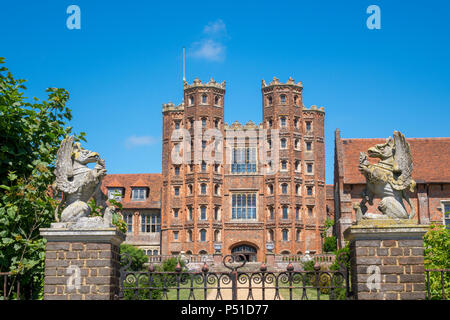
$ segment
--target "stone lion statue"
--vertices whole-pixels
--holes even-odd
[[[106,207],[106,195],[100,189],[102,179],[106,175],[105,160],[101,159],[98,153],[82,148],[80,143],[74,143],[74,136],[69,136],[63,140],[57,153],[57,157],[55,173],[56,177],[53,187],[57,192],[62,191],[63,195],[62,199],[55,212],[55,220],[60,223],[54,224],[59,227],[76,228],[87,228],[112,227],[112,216],[114,212],[114,207]],[[91,198],[94,198],[96,205],[106,208],[102,217],[89,217],[91,209],[87,203]],[[89,169],[87,163],[97,163],[93,169]],[[59,219],[58,213],[61,206],[65,206]]]
[[[388,138],[385,143],[378,144],[368,149],[367,154],[363,152],[360,153],[360,158],[359,171],[366,177],[366,187],[362,194],[363,198],[360,203],[355,203],[354,206],[357,221],[364,219],[383,219],[387,218],[398,219],[412,219],[415,214],[415,209],[413,204],[406,193],[408,189],[413,193],[416,184],[412,177],[413,163],[409,145],[402,133],[394,130],[393,137]],[[373,205],[374,196],[381,199],[378,208],[381,213],[368,213],[366,203]],[[379,162],[375,164],[371,164],[368,160],[368,156],[372,158],[380,158]],[[406,210],[403,200],[410,206],[410,213]]]

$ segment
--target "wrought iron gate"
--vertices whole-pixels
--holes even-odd
[[[170,300],[269,300],[275,300],[342,299],[347,299],[351,297],[349,281],[348,254],[344,253],[335,258],[340,266],[339,270],[321,270],[320,266],[316,264],[313,271],[294,271],[294,266],[290,263],[284,272],[269,272],[265,263],[260,266],[259,271],[253,272],[240,271],[246,264],[245,256],[241,254],[226,255],[221,262],[229,271],[210,272],[208,265],[204,264],[200,272],[196,272],[183,270],[179,262],[174,272],[167,272],[157,271],[151,263],[147,271],[130,271],[131,257],[127,254],[120,255],[126,264],[120,271],[120,288],[119,299],[134,300],[151,300],[155,299]]]

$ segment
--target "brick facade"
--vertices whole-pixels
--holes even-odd
[[[321,233],[326,214],[325,195],[324,124],[324,109],[313,106],[308,110],[302,103],[302,84],[289,79],[287,83],[281,83],[275,77],[272,83],[262,85],[263,105],[263,123],[256,125],[250,121],[245,125],[236,122],[231,125],[224,123],[225,83],[210,82],[204,83],[197,79],[191,84],[185,83],[183,103],[178,106],[171,104],[163,104],[163,138],[162,173],[163,179],[161,217],[161,254],[176,254],[182,251],[193,254],[214,253],[214,244],[222,244],[222,254],[228,254],[239,245],[251,246],[256,252],[256,261],[264,261],[266,252],[266,243],[274,241],[274,252],[295,254],[309,250],[320,254],[322,244]],[[226,142],[218,156],[218,165],[206,164],[206,170],[201,169],[201,162],[177,164],[172,161],[172,152],[179,139],[173,139],[172,134],[176,127],[188,129],[192,137],[197,130],[203,134],[209,129],[217,129],[224,138],[238,130],[254,130],[257,136],[264,130],[278,129],[280,139],[286,139],[287,147],[280,150],[280,161],[287,161],[286,171],[279,170],[273,174],[264,174],[262,165],[258,160],[256,172],[241,174],[233,173],[226,152]],[[232,196],[239,193],[256,194],[256,218],[245,221],[232,219]],[[288,219],[282,219],[281,214],[284,205],[288,208]],[[200,209],[206,206],[206,219],[200,219]],[[249,141],[238,142],[237,147],[249,147]],[[200,231],[206,233],[205,241],[200,240]],[[206,194],[201,193],[201,184],[206,185]],[[257,148],[267,141],[258,139]],[[287,185],[287,192],[282,193],[282,184]],[[312,195],[307,194],[307,187],[312,187]],[[205,126],[196,128],[195,120]],[[194,148],[203,142],[193,141]],[[287,239],[283,240],[282,233],[287,231]],[[313,168],[309,173],[306,168],[308,164]],[[194,215],[190,220],[190,207]],[[268,213],[273,208],[273,217]],[[191,150],[191,160],[195,152]]]
[[[161,211],[161,203],[162,175],[158,173],[146,174],[110,174],[105,177],[102,182],[102,190],[106,195],[111,190],[119,189],[121,194],[120,199],[123,209],[121,213],[126,219],[130,219],[129,226],[125,242],[127,244],[134,245],[142,249],[149,255],[160,255],[160,250],[161,234],[156,228],[148,230],[142,228],[142,219],[147,215],[158,217],[160,227]],[[146,192],[144,199],[133,199],[132,194],[134,188],[144,188]]]

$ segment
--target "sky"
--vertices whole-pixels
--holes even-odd
[[[186,46],[186,76],[189,83],[195,79],[226,81],[225,122],[262,122],[261,79],[269,81],[275,76],[285,83],[290,76],[303,84],[303,102],[308,109],[312,104],[325,107],[326,183],[333,184],[334,132],[338,127],[343,138],[386,138],[398,129],[408,137],[450,137],[450,44],[450,1],[381,1],[377,0],[317,1],[102,1],[20,1],[0,0],[0,56],[6,58],[6,65],[16,78],[28,79],[26,97],[46,99],[45,88],[62,87],[70,92],[69,106],[73,114],[71,124],[76,132],[86,131],[88,142],[83,146],[97,152],[105,159],[108,173],[148,173],[161,172],[162,146],[162,104],[171,101],[176,104],[181,103],[183,93],[182,76],[182,48]],[[380,29],[368,29],[367,22],[374,12],[366,10],[372,4],[380,8]],[[68,29],[73,11],[66,11],[71,4],[80,8],[80,29]]]

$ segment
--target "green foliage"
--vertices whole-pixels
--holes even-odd
[[[450,231],[441,225],[437,226],[435,225],[431,225],[428,232],[424,235],[424,244],[425,266],[426,269],[450,269]],[[442,291],[441,276],[440,272],[430,272],[430,287],[431,299],[442,299]],[[444,272],[444,288],[447,298],[450,294],[450,272]]]
[[[343,248],[336,250],[336,256],[335,260],[331,266],[330,265],[330,270],[334,271],[338,271],[342,269],[341,265],[345,266],[349,271],[350,269],[350,261],[349,257],[350,251],[348,241]],[[345,283],[346,282],[342,283],[343,288],[338,288],[334,289],[335,299],[340,300],[345,300],[346,298],[346,294]]]
[[[337,250],[336,253],[336,258],[332,265],[330,266],[330,270],[334,270],[336,271],[341,269],[341,264],[346,266],[347,270],[350,270],[350,261],[348,258],[350,254],[350,251],[348,242],[347,242],[344,247]]]
[[[185,265],[185,262],[180,259],[177,259],[176,257],[172,257],[168,259],[162,262],[163,263],[159,266],[158,267],[158,271],[163,272],[173,272],[177,271],[175,270],[178,263],[179,263],[182,269],[181,269],[183,272],[188,270],[187,269]]]
[[[168,293],[171,289],[168,288],[177,286],[177,282],[182,284],[183,278],[186,282],[188,275],[185,273],[187,269],[183,261],[174,257],[164,261],[161,265],[157,266],[155,272],[148,276],[148,273],[142,273],[139,277],[135,274],[131,274],[127,276],[123,284],[124,290],[124,300],[145,300],[150,298],[150,291],[149,287],[153,288],[151,292],[152,299],[158,300],[163,298],[164,292]],[[180,274],[175,273],[178,262],[179,262],[182,269]],[[144,270],[143,265],[141,269],[130,268],[133,270]],[[141,289],[136,289],[137,287]]]
[[[112,224],[116,226],[121,232],[126,233],[127,231],[127,226],[122,216],[119,212],[121,211],[123,207],[122,204],[114,199],[109,199],[110,204],[114,206],[116,208],[116,212],[114,213],[113,214]],[[101,206],[97,206],[94,199],[92,197],[87,203],[91,209],[91,216],[103,216],[104,208]]]
[[[335,252],[337,249],[337,241],[335,236],[330,236],[332,237],[326,237],[323,244],[323,251],[328,253],[329,252]]]
[[[0,58],[0,134],[1,139],[0,158],[0,272],[14,272],[13,287],[17,281],[16,276],[20,275],[20,284],[23,292],[29,292],[32,285],[34,297],[26,297],[37,299],[42,297],[42,289],[44,269],[44,255],[45,240],[39,236],[39,228],[48,227],[53,220],[53,214],[57,204],[48,190],[55,178],[53,172],[58,148],[62,139],[71,133],[72,128],[66,124],[72,119],[71,111],[66,105],[70,95],[65,89],[47,88],[48,101],[40,101],[36,98],[30,103],[24,95],[26,88],[24,84],[25,80],[15,79],[4,65],[4,58]],[[84,140],[84,132],[74,136],[77,141]],[[13,294],[8,290],[8,294]]]
[[[131,259],[132,260],[131,265],[128,271],[141,271],[145,270],[145,268],[144,264],[148,262],[148,258],[144,250],[138,248],[132,245],[122,243],[120,246],[120,252],[121,254],[125,253],[129,255],[130,255]],[[125,265],[126,260],[122,259],[121,263],[121,267],[125,266],[126,264]]]
[[[314,271],[314,269],[315,261],[313,260],[309,260],[311,261],[302,262],[302,266],[304,271]]]

